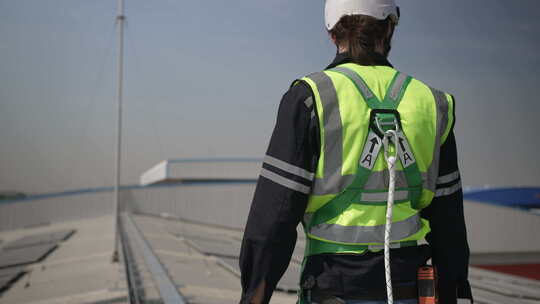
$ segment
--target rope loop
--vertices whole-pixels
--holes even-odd
[[[397,159],[397,155],[399,154],[399,148],[397,131],[395,130],[389,130],[384,133],[383,141],[384,151],[384,156],[390,170],[390,167],[394,167]],[[389,140],[392,139],[395,148],[395,152],[394,155],[389,155],[389,144],[390,144]]]

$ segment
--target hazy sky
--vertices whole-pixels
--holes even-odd
[[[294,79],[322,69],[333,59],[335,48],[329,41],[323,26],[323,0],[267,1],[239,0],[182,1],[178,0],[126,0],[126,73],[122,183],[136,183],[141,173],[163,159],[195,157],[262,157],[272,130],[280,98]],[[114,172],[116,35],[114,22],[116,0],[0,0],[0,190],[15,189],[28,192],[45,192],[84,187],[112,185]],[[538,122],[540,118],[540,2],[536,0],[518,1],[497,0],[455,1],[398,1],[402,13],[390,59],[396,67],[435,87],[453,93],[457,99],[457,122],[456,131],[463,182],[467,186],[540,185],[540,172]]]

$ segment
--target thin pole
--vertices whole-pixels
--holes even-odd
[[[116,18],[118,25],[118,80],[117,103],[118,108],[117,113],[117,129],[116,162],[116,178],[114,188],[114,203],[113,207],[114,213],[114,249],[112,259],[113,262],[118,262],[119,259],[118,248],[119,239],[118,230],[119,194],[121,163],[121,147],[122,125],[122,110],[123,88],[123,63],[124,41],[124,23],[125,19],[124,10],[124,0],[118,0],[118,14]]]

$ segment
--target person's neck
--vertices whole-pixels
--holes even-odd
[[[339,46],[338,49],[338,54],[347,53],[348,51],[348,47],[344,46]]]

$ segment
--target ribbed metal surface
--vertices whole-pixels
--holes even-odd
[[[112,213],[112,192],[91,192],[74,195],[62,195],[33,200],[5,203],[0,204],[0,231],[5,231],[34,226],[80,219],[92,218],[105,215]]]
[[[540,230],[540,216],[522,210],[469,201],[465,201],[464,208],[469,243],[472,253],[498,253],[511,252],[520,253],[533,252],[540,253],[540,237],[537,235]]]
[[[131,205],[136,212],[145,214],[160,215],[169,215],[197,222],[240,229],[244,227],[246,221],[255,187],[255,183],[221,184],[217,183],[207,184],[190,184],[173,187],[164,187],[146,188],[129,190],[129,196]]]
[[[180,159],[166,160],[156,165],[141,175],[140,182],[141,185],[147,185],[159,183],[165,183],[174,181],[207,180],[252,180],[256,179],[261,169],[262,161],[259,159],[243,159],[232,158],[228,159]]]

